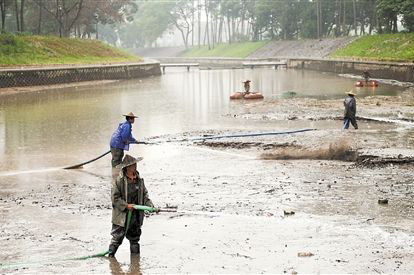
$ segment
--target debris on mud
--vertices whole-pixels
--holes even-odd
[[[378,204],[388,204],[388,199],[379,199],[378,202]]]
[[[314,256],[314,254],[310,252],[298,252],[298,257],[309,257]]]
[[[284,216],[291,216],[295,214],[295,212],[293,211],[288,211],[284,210],[283,213],[284,211]]]
[[[414,157],[404,157],[400,155],[396,157],[383,157],[372,155],[359,155],[357,159],[356,160],[356,166],[372,168],[376,167],[380,167],[388,165],[396,165],[409,164],[413,164],[414,162]]]

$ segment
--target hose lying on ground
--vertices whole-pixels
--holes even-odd
[[[293,134],[302,132],[313,131],[317,129],[308,128],[307,129],[303,129],[290,131],[278,132],[251,133],[236,134],[226,135],[208,136],[188,138],[172,140],[168,140],[156,142],[141,142],[131,143],[134,144],[155,145],[164,143],[191,141],[207,140],[216,139],[228,138],[245,137],[268,136],[272,135]],[[78,164],[70,166],[65,167],[62,169],[76,169],[95,161],[110,153],[110,150],[95,158],[85,162]]]
[[[48,264],[56,262],[70,261],[83,260],[100,257],[103,257],[109,253],[109,249],[105,251],[100,253],[89,255],[77,257],[61,258],[48,259],[40,261],[31,262],[11,263],[0,263],[0,269],[15,268],[31,265],[39,265]],[[141,205],[134,205],[134,209],[141,211],[156,212],[177,212],[172,209],[159,209]],[[132,211],[128,211],[126,228],[125,232],[127,232],[129,228],[132,215]]]
[[[252,133],[234,134],[228,135],[208,136],[198,137],[181,139],[179,140],[168,140],[164,142],[175,142],[192,141],[205,140],[218,139],[227,138],[246,137],[267,136],[274,135],[291,134],[303,132],[312,131],[317,130],[315,129],[309,128],[307,129],[303,129],[290,131],[280,132],[272,132],[256,133]]]
[[[110,150],[97,157],[91,160],[78,164],[70,166],[65,167],[62,169],[76,169],[82,167],[84,165],[88,164],[97,160],[103,157],[111,152]]]
[[[70,166],[65,167],[62,169],[76,169],[82,167],[84,165],[88,164],[97,160],[103,157],[111,152],[110,150],[106,152],[95,158],[85,162],[78,164]],[[137,143],[132,143],[135,144],[150,144],[146,142],[135,142]]]

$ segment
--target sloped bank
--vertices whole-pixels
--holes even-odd
[[[369,61],[353,61],[329,59],[315,59],[293,58],[288,60],[288,68],[313,70],[343,74],[350,74],[361,75],[365,71],[369,71],[373,78],[390,79],[406,82],[410,82],[414,83],[414,63],[397,63],[391,62]]]
[[[89,81],[102,80],[108,80],[129,79],[146,77],[161,74],[159,61],[150,61],[135,63],[91,65],[57,66],[50,67],[1,69],[0,72],[0,88],[45,85],[60,84],[65,83]]]

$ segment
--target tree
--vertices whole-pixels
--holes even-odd
[[[410,32],[414,32],[414,1],[410,0],[403,0],[400,6],[402,15],[403,16],[402,21],[404,27]]]
[[[382,33],[384,31],[387,33],[394,32],[398,32],[398,15],[400,11],[401,4],[403,0],[377,0],[378,27],[377,28],[379,33]]]
[[[191,0],[177,0],[172,8],[169,13],[171,22],[180,32],[182,36],[183,42],[186,49],[188,46],[188,39],[191,32],[193,32],[193,26],[191,23],[191,19],[195,10]]]
[[[64,0],[48,1],[42,2],[39,0],[37,0],[38,5],[42,7],[45,11],[54,17],[58,25],[59,36],[69,37],[72,28],[80,16],[83,5],[84,0]]]
[[[6,20],[6,14],[10,4],[10,1],[8,0],[0,0],[0,4],[1,20],[1,31],[2,33],[5,32]]]

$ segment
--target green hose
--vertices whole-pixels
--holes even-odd
[[[33,265],[41,265],[49,263],[58,262],[68,261],[79,260],[84,260],[98,257],[102,257],[109,253],[109,250],[106,250],[106,251],[96,254],[78,257],[66,258],[58,258],[40,261],[31,262],[19,263],[8,263],[6,264],[0,263],[0,269],[13,268],[24,266]]]
[[[13,268],[17,267],[30,265],[45,264],[55,262],[69,261],[78,260],[84,260],[98,257],[102,257],[108,254],[110,250],[106,250],[106,251],[99,253],[91,255],[83,256],[79,257],[63,258],[59,258],[47,260],[33,262],[17,263],[0,263],[0,269]],[[156,209],[151,207],[140,205],[134,205],[134,209],[142,211],[156,212]],[[126,228],[125,233],[128,231],[130,224],[132,216],[132,211],[128,211],[127,218]]]
[[[134,209],[142,211],[155,212],[158,210],[155,208],[143,205],[134,205],[134,207],[133,205]]]

